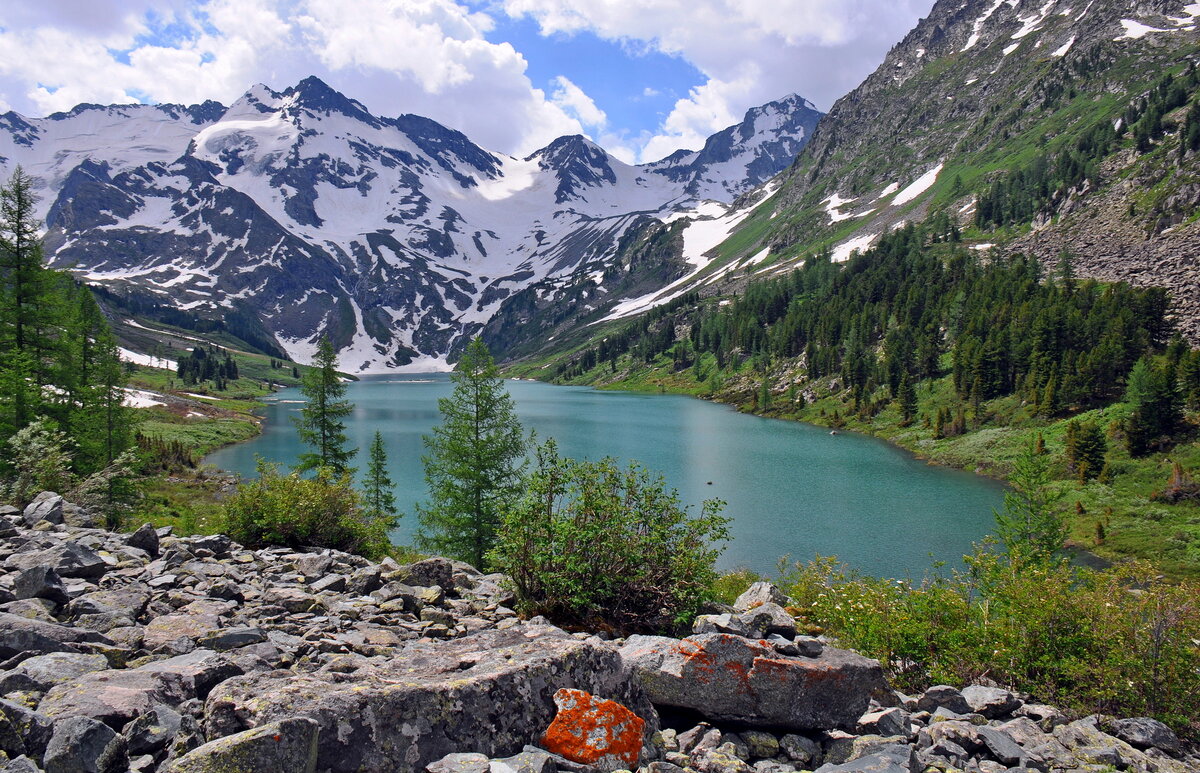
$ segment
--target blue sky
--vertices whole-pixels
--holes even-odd
[[[886,53],[931,6],[934,0],[395,0],[18,0],[0,4],[0,108],[38,117],[83,102],[197,102],[212,98],[229,105],[256,82],[280,90],[314,74],[379,114],[420,113],[462,131],[485,148],[523,155],[566,133],[584,133],[627,161],[654,160],[682,147],[696,148],[708,135],[739,120],[747,109],[790,93],[804,95],[824,110],[875,68]]]

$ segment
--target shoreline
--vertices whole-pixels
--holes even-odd
[[[559,384],[543,379],[523,377],[508,377],[515,380],[534,381],[555,386],[587,386],[598,391],[618,391],[651,395],[671,395],[687,397],[725,406],[739,413],[760,418],[799,423],[822,429],[868,437],[885,443],[893,448],[904,452],[912,458],[933,466],[965,472],[994,482],[1003,486],[1006,492],[1012,490],[1009,481],[997,472],[982,469],[978,464],[975,469],[946,460],[940,460],[896,439],[865,427],[835,427],[832,423],[815,420],[821,417],[805,418],[794,415],[774,415],[755,412],[733,402],[672,388],[664,384],[659,384],[660,389],[655,390],[621,386],[619,382],[602,386],[578,384]],[[1068,538],[1062,551],[1069,556],[1072,564],[1091,569],[1102,569],[1111,567],[1122,561],[1136,560],[1135,557],[1118,555],[1113,557],[1104,556]]]

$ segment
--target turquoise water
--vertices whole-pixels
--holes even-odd
[[[807,560],[816,554],[835,555],[861,571],[893,577],[919,577],[936,561],[956,562],[993,527],[993,509],[1002,505],[1003,488],[996,482],[963,472],[931,466],[882,441],[852,434],[830,435],[827,429],[740,414],[728,407],[682,396],[634,394],[511,380],[507,384],[523,426],[543,438],[555,437],[564,455],[583,458],[635,459],[663,475],[685,502],[695,505],[712,496],[726,500],[732,537],[719,563],[724,570],[742,566],[765,572],[773,571],[781,555]],[[421,438],[438,422],[437,399],[451,392],[445,375],[372,376],[348,385],[348,396],[357,406],[346,427],[352,444],[362,449],[356,463],[365,468],[365,451],[376,429],[384,433],[399,508],[407,514],[392,537],[399,543],[408,543],[417,525],[413,505],[425,498]],[[257,439],[213,453],[206,462],[251,476],[257,455],[291,465],[301,452],[290,417],[298,414],[301,397],[295,389],[277,393],[268,406],[266,431]]]

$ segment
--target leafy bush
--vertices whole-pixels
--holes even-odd
[[[964,684],[984,675],[1012,689],[1029,692],[1041,700],[1087,713],[1098,712],[1123,716],[1154,716],[1193,738],[1200,737],[1200,646],[1200,585],[1167,583],[1150,565],[1133,563],[1098,572],[1075,568],[1062,561],[1012,561],[1003,554],[980,550],[967,559],[971,570],[912,583],[857,575],[828,558],[797,566],[780,580],[810,624],[820,626],[847,646],[880,659],[902,689],[915,691],[937,683]]]
[[[72,478],[70,470],[73,445],[63,433],[53,428],[46,419],[37,419],[17,432],[7,442],[6,464],[12,471],[6,486],[7,497],[23,508],[38,493],[45,490],[62,491],[68,487]]]
[[[226,504],[224,523],[226,533],[236,541],[253,548],[274,545],[286,546],[294,549],[309,546],[330,548],[374,558],[384,554],[388,546],[385,524],[381,520],[368,518],[362,511],[359,494],[354,490],[350,477],[345,474],[339,476],[327,468],[320,468],[315,478],[303,478],[297,473],[281,475],[278,465],[259,460],[257,480],[242,484]]]
[[[524,498],[505,512],[490,561],[513,579],[519,610],[529,614],[541,614],[561,624],[600,626],[624,633],[665,630],[681,622],[690,621],[716,577],[713,566],[719,551],[713,543],[727,539],[727,519],[718,514],[723,503],[718,500],[705,501],[700,515],[693,517],[679,503],[676,491],[666,491],[664,481],[634,463],[622,470],[610,457],[599,461],[577,461],[560,457],[552,440],[537,449],[535,468],[527,478]]]

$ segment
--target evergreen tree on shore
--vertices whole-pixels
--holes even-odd
[[[525,443],[513,405],[489,351],[478,337],[470,342],[451,377],[454,387],[451,397],[438,400],[443,422],[424,438],[428,454],[422,458],[431,502],[418,508],[420,523],[418,544],[421,548],[483,566],[488,551],[493,547],[502,514],[520,495]]]
[[[301,454],[296,472],[327,469],[338,476],[350,471],[349,463],[358,449],[347,449],[344,419],[353,412],[353,404],[345,398],[346,387],[337,372],[337,356],[328,337],[321,337],[311,370],[305,373],[300,389],[306,400],[300,416],[294,419],[300,440],[315,450]]]
[[[369,457],[364,495],[364,509],[368,519],[386,521],[388,528],[394,527],[397,517],[393,483],[387,471],[387,460],[386,449],[382,434],[376,431],[369,449]]]

